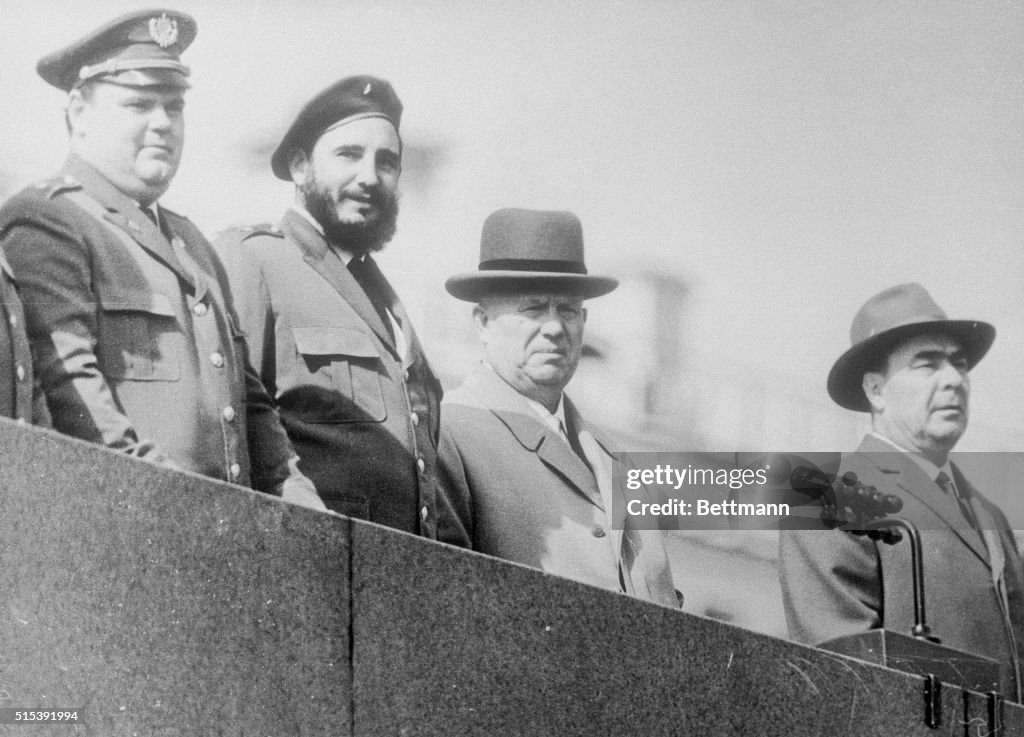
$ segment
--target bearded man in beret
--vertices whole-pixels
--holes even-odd
[[[214,243],[226,265],[253,364],[278,403],[285,427],[301,458],[300,468],[313,479],[328,509],[427,537],[447,539],[438,526],[440,504],[435,480],[440,389],[404,307],[371,255],[385,246],[395,232],[402,146],[399,130],[403,105],[388,81],[361,74],[342,79],[317,94],[302,108],[269,161],[275,177],[294,183],[294,201],[278,225],[227,231]]]
[[[183,147],[184,99],[189,69],[179,58],[197,34],[194,18],[168,9],[128,13],[41,60],[36,67],[43,79],[67,93],[66,117],[71,152],[60,175],[31,186],[9,200],[0,211],[0,241],[18,279],[40,382],[57,430],[131,455],[312,504],[318,501],[310,482],[295,467],[297,460],[270,398],[246,360],[242,336],[228,298],[223,269],[205,238],[190,221],[158,204],[177,171]]]

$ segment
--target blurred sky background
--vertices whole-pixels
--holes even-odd
[[[390,79],[406,106],[401,131],[407,146],[399,234],[382,256],[383,267],[406,302],[433,360],[452,376],[465,370],[474,356],[447,347],[472,344],[468,306],[451,299],[441,286],[448,274],[476,268],[480,226],[491,210],[507,206],[573,210],[583,219],[590,269],[628,278],[620,292],[592,303],[589,332],[619,364],[621,381],[578,385],[584,406],[636,405],[624,387],[636,366],[656,375],[666,366],[635,358],[656,343],[679,339],[668,360],[685,368],[657,408],[665,419],[712,449],[837,450],[854,447],[865,422],[831,405],[823,387],[831,364],[847,346],[852,315],[871,294],[900,281],[921,281],[952,316],[991,320],[1000,331],[992,351],[973,373],[972,422],[960,450],[1024,450],[1024,385],[1024,5],[1006,0],[693,1],[661,0],[375,2],[278,0],[183,0],[174,6],[197,17],[200,32],[183,59],[193,67],[184,164],[163,203],[189,216],[208,234],[239,223],[276,221],[292,197],[290,186],[272,178],[268,157],[301,105],[320,89],[348,73],[370,73]],[[35,75],[36,59],[121,13],[152,4],[104,0],[3,0],[0,20],[0,197],[55,170],[64,158],[63,95]],[[655,331],[657,305],[644,297],[652,275],[671,279],[680,302]]]

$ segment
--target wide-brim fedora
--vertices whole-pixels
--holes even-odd
[[[888,288],[870,298],[855,316],[850,330],[851,347],[839,357],[830,371],[827,382],[828,393],[834,401],[842,407],[856,411],[870,411],[870,405],[863,390],[863,375],[877,366],[880,359],[891,351],[901,342],[914,336],[933,333],[950,335],[959,342],[969,368],[973,368],[986,354],[994,341],[996,330],[990,323],[974,320],[950,320],[921,284],[909,283]]]
[[[475,302],[485,296],[526,291],[565,293],[586,299],[608,294],[618,286],[618,280],[612,277],[589,274],[585,265],[581,222],[574,213],[563,211],[547,211],[507,208],[493,213],[485,220],[481,235],[479,270],[454,275],[445,282],[446,290],[458,299]]]

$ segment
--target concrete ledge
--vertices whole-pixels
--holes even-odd
[[[245,489],[165,469],[50,433],[0,420],[0,642],[0,707],[80,708],[84,726],[33,726],[17,733],[68,735],[333,735],[931,735],[986,734],[988,709],[983,698],[948,687],[943,692],[943,728],[925,727],[921,678],[631,599],[379,527],[300,509]],[[1005,706],[1006,735],[1024,735],[1024,709]]]

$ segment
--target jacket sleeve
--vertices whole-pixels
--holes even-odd
[[[785,614],[791,640],[814,645],[839,637],[881,627],[883,619],[880,562],[875,544],[866,537],[857,537],[839,530],[783,530],[780,534],[779,570]]]
[[[267,391],[272,397],[276,395],[275,344],[273,332],[275,327],[269,290],[263,276],[262,265],[255,252],[244,246],[248,231],[231,230],[224,233],[215,240],[213,247],[224,268],[231,301],[241,329],[245,333],[248,359]]]
[[[438,446],[438,456],[437,541],[469,549],[473,549],[473,512],[472,497],[462,460],[456,442],[444,420],[445,405],[442,405],[442,418]]]
[[[154,461],[174,465],[153,442],[139,438],[131,422],[118,405],[100,369],[96,353],[98,321],[96,312],[98,301],[92,285],[89,247],[77,232],[78,228],[63,215],[55,203],[43,202],[28,216],[12,219],[3,230],[0,242],[18,279],[33,356],[34,367],[55,429],[63,433]],[[38,413],[46,409],[38,403]]]
[[[231,312],[231,317],[243,334],[244,350],[242,355],[245,387],[247,434],[251,472],[251,484],[254,489],[285,497],[289,501],[318,509],[327,509],[317,495],[313,484],[297,467],[297,456],[283,426],[273,397],[274,385],[265,383],[262,376],[268,371],[267,378],[273,382],[273,340],[268,338],[267,331],[273,331],[269,296],[258,261],[248,257],[241,248],[237,231],[230,231],[218,239],[213,249],[213,261]]]

